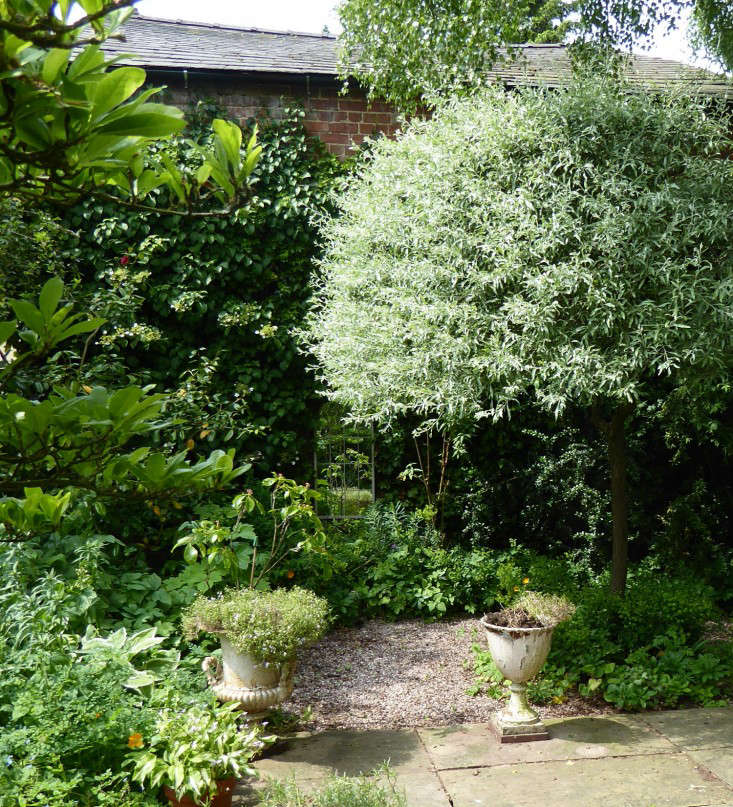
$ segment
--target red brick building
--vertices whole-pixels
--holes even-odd
[[[124,27],[126,41],[109,40],[104,46],[108,55],[136,54],[122,58],[122,63],[144,66],[152,83],[167,85],[173,103],[182,106],[201,98],[214,98],[241,122],[266,112],[275,117],[282,108],[295,101],[304,108],[306,129],[323,140],[331,152],[343,157],[366,137],[381,132],[389,136],[398,129],[398,119],[391,106],[378,102],[367,103],[365,93],[354,85],[346,96],[341,94],[342,82],[337,78],[338,44],[333,36],[227,27],[208,24],[154,19],[134,15]],[[569,81],[570,64],[565,46],[559,45],[525,45],[516,59],[498,64],[487,77],[508,86],[537,85],[556,87]],[[636,55],[628,69],[630,80],[646,88],[693,83],[699,92],[733,100],[731,84],[676,62]]]

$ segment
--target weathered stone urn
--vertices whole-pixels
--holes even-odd
[[[249,720],[259,720],[266,716],[268,710],[285,701],[292,694],[295,662],[265,663],[255,659],[250,654],[238,652],[225,637],[220,637],[222,652],[222,661],[212,656],[206,657],[201,664],[208,682],[221,702],[238,702]]]
[[[495,664],[504,677],[509,680],[510,699],[505,709],[494,717],[493,726],[501,743],[549,739],[549,734],[539,716],[527,703],[527,682],[539,672],[549,653],[554,627],[517,628],[494,625],[484,616],[480,622],[485,630],[490,653]]]

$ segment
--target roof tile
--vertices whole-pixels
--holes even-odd
[[[253,73],[307,74],[336,77],[340,45],[334,36],[230,27],[209,24],[148,18],[135,14],[124,26],[125,41],[108,40],[103,47],[109,55],[123,56],[122,63],[141,65],[149,68]],[[516,58],[502,60],[489,71],[489,77],[512,86],[540,86],[557,87],[568,83],[571,73],[570,61],[565,45],[520,45]],[[733,100],[733,84],[726,78],[673,61],[635,54],[627,72],[632,82],[651,87],[692,86],[699,92]]]

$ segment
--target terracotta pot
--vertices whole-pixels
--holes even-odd
[[[222,657],[223,663],[214,657],[205,657],[202,667],[207,676],[208,682],[221,702],[238,702],[249,719],[259,719],[266,716],[268,710],[288,699],[293,689],[294,660],[278,664],[264,663],[245,653],[238,652],[225,638],[221,637]]]
[[[234,777],[217,781],[217,793],[211,798],[210,807],[231,807],[233,792],[237,781]],[[170,803],[171,807],[198,807],[205,802],[195,801],[190,795],[185,795],[179,799],[177,798],[174,790],[164,785],[164,793]]]

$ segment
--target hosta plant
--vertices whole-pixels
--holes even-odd
[[[237,704],[214,705],[197,704],[183,708],[165,708],[158,714],[153,735],[149,738],[137,732],[132,732],[128,740],[129,747],[138,751],[133,757],[132,779],[146,787],[167,787],[174,791],[177,800],[189,795],[197,804],[206,804],[217,791],[217,782],[233,777],[239,778],[256,774],[249,762],[272,738],[262,736],[261,727],[251,727],[241,730],[237,722]]]

